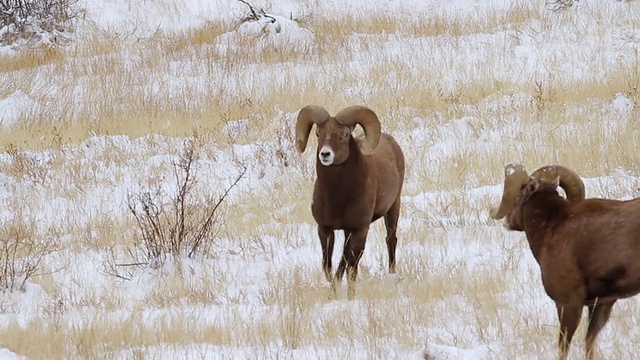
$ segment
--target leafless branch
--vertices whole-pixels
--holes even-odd
[[[215,221],[216,216],[218,209],[221,205],[229,193],[239,182],[244,176],[247,170],[247,166],[243,166],[243,170],[237,177],[233,183],[229,186],[219,198],[218,200],[208,213],[205,220],[202,224],[200,228],[196,231],[193,245],[188,255],[191,258],[195,252],[200,246],[205,238],[205,235],[210,233],[210,230]]]
[[[246,16],[243,20],[242,18],[242,22],[251,21],[255,21],[259,20],[260,17],[258,15],[255,11],[252,5],[246,1],[242,0],[237,0],[242,3],[243,3],[249,7],[251,14]]]
[[[276,21],[275,17],[272,16],[267,14],[262,8],[260,11],[263,16],[271,19],[270,23],[275,23]]]
[[[220,217],[220,209],[230,192],[244,176],[247,170],[246,165],[230,186],[226,187],[220,197],[215,201],[208,199],[204,202],[196,200],[195,191],[198,177],[197,170],[198,149],[197,140],[190,140],[186,144],[178,160],[172,162],[173,170],[173,179],[176,185],[176,194],[165,194],[159,186],[155,191],[147,190],[134,194],[130,194],[128,198],[128,208],[136,224],[142,247],[146,251],[145,258],[140,260],[134,256],[135,261],[125,266],[132,266],[154,264],[162,260],[167,254],[177,256],[185,255],[190,258],[203,249],[204,242],[210,238]],[[126,265],[113,262],[112,268]],[[112,273],[118,273],[114,268]]]

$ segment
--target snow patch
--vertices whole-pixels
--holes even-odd
[[[21,90],[17,90],[4,99],[0,100],[0,125],[7,127],[14,126],[22,117],[26,117],[40,108],[40,105],[33,100]]]
[[[7,349],[0,349],[0,360],[22,360],[27,358],[20,356]]]
[[[5,309],[4,314],[0,316],[0,321],[4,316],[14,317],[9,315],[19,315],[15,318],[21,326],[25,326],[31,320],[42,316],[41,310],[42,306],[51,300],[49,295],[45,292],[41,286],[30,282],[26,280],[23,290],[16,289],[10,292],[0,292],[0,308]],[[21,282],[19,278],[17,282]]]
[[[627,116],[630,115],[634,108],[634,102],[623,94],[618,92],[614,97],[610,106],[613,111],[618,113],[618,114]]]
[[[442,345],[427,341],[424,348],[417,354],[416,358],[434,360],[474,360],[487,359],[489,354],[489,347],[482,345],[468,349],[464,349],[452,346]]]

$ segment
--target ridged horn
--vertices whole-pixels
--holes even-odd
[[[338,123],[345,126],[354,127],[357,123],[364,129],[365,135],[365,139],[363,143],[363,153],[370,153],[374,151],[379,142],[381,134],[381,125],[379,120],[374,111],[364,106],[355,105],[344,108],[336,114],[335,118]]]
[[[545,166],[538,169],[531,174],[531,177],[547,182],[552,182],[559,176],[559,184],[564,190],[567,196],[567,199],[572,202],[579,202],[585,199],[585,188],[583,182],[577,173],[570,169],[560,165],[548,165],[550,166]]]
[[[501,219],[511,212],[515,206],[516,200],[520,194],[522,185],[528,183],[530,179],[525,168],[522,164],[509,164],[505,166],[505,175],[503,195],[499,207],[490,210],[490,217],[495,220]]]
[[[327,110],[320,106],[316,105],[308,105],[301,109],[298,115],[296,125],[296,146],[299,153],[303,153],[306,147],[311,129],[314,124],[320,124],[326,121],[330,116]]]

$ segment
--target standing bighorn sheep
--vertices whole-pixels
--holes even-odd
[[[543,286],[548,296],[555,302],[560,323],[559,342],[559,359],[566,359],[572,337],[580,321],[583,307],[588,306],[589,325],[586,336],[586,359],[592,359],[597,335],[609,319],[612,307],[617,300],[633,296],[640,292],[640,198],[627,201],[604,199],[585,199],[584,186],[579,176],[573,171],[559,165],[542,167],[529,176],[522,165],[508,164],[505,169],[504,193],[499,208],[491,210],[491,218],[498,220],[506,216],[505,227],[510,230],[524,231],[533,255],[540,266]],[[566,199],[557,192],[558,185],[562,187],[567,195]]]
[[[392,136],[381,132],[381,125],[376,115],[371,109],[361,106],[351,106],[343,109],[332,117],[322,106],[308,105],[299,112],[296,125],[297,150],[301,153],[305,150],[311,128],[315,124],[318,139],[316,169],[316,177],[311,208],[313,216],[318,225],[318,234],[322,248],[323,270],[334,291],[336,283],[341,281],[346,268],[348,286],[347,297],[352,300],[355,296],[355,282],[357,277],[358,263],[363,253],[370,224],[383,216],[387,232],[386,241],[388,252],[390,273],[395,273],[395,255],[397,242],[396,231],[400,211],[401,193],[405,170],[404,156],[399,146]],[[340,229],[344,231],[345,240],[342,257],[335,274],[335,279],[331,277],[334,242],[334,231]],[[351,135],[357,123],[365,131],[365,137],[356,139]]]

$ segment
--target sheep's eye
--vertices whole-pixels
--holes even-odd
[[[342,141],[346,141],[348,139],[349,133],[343,133],[341,137],[341,139]]]

